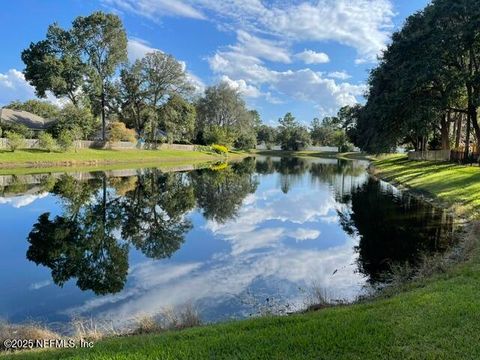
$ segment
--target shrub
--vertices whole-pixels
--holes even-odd
[[[136,134],[135,130],[131,129],[128,129],[125,124],[126,123],[120,122],[112,122],[109,126],[108,140],[109,142],[128,141],[134,143],[136,142]]]
[[[217,152],[215,153],[226,155],[228,152],[228,148],[226,146],[215,144],[214,143],[211,147],[213,151]]]
[[[8,139],[8,143],[11,150],[13,152],[17,149],[26,146],[25,137],[21,134],[11,131],[7,131],[6,134],[6,138]]]
[[[74,139],[74,135],[72,131],[68,130],[62,130],[59,134],[57,140],[58,146],[59,146],[61,150],[65,152],[69,150],[73,147]]]
[[[235,142],[235,146],[237,149],[246,150],[254,149],[255,148],[257,144],[257,140],[255,134],[252,132],[248,133],[246,133],[240,134],[236,141]]]
[[[41,133],[38,137],[39,142],[39,146],[43,149],[47,150],[49,152],[53,151],[56,147],[57,145],[55,140],[50,133]]]

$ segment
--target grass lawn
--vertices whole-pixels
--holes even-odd
[[[387,156],[374,162],[378,174],[387,181],[392,181],[422,192],[434,197],[449,206],[453,205],[460,214],[465,215],[469,218],[477,218],[480,214],[480,169],[477,165],[469,166],[461,166],[456,164],[444,162],[409,161],[405,155],[396,155],[394,156]]]
[[[189,163],[221,160],[223,158],[219,155],[195,151],[175,150],[110,150],[82,149],[77,151],[59,152],[47,152],[40,150],[18,150],[13,153],[8,151],[0,151],[0,169],[12,168],[39,167],[54,167],[88,165],[140,163],[189,162]],[[237,154],[232,154],[233,157],[240,156]]]
[[[268,317],[149,335],[105,339],[96,343],[93,349],[47,350],[19,353],[4,357],[14,359],[176,359],[475,359],[480,358],[480,253],[478,243],[468,260],[451,268],[445,273],[407,285],[405,290],[389,298],[382,298],[359,304],[325,309],[318,312],[282,317]],[[449,164],[407,162],[404,157],[397,156],[376,161],[375,165],[381,175],[427,192],[453,204],[458,199],[473,209],[480,201],[479,183],[480,171],[478,167],[466,167]],[[477,231],[473,233],[476,244],[479,238],[478,226],[471,226]]]

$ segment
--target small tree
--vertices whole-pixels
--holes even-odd
[[[58,136],[57,141],[60,148],[63,152],[65,152],[71,149],[72,149],[74,142],[75,138],[74,137],[73,131],[69,130],[62,130]]]
[[[8,143],[10,148],[13,153],[16,149],[21,148],[26,146],[25,137],[21,134],[11,131],[7,131],[6,134],[6,138],[8,139]]]
[[[53,151],[56,147],[57,145],[55,140],[52,136],[51,134],[43,132],[38,136],[39,144],[41,148],[46,150],[49,152]]]

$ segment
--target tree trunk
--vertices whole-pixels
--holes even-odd
[[[441,119],[441,146],[442,150],[449,150],[450,148],[450,141],[449,137],[450,125],[450,114],[448,113],[449,114],[444,114]]]
[[[458,118],[457,123],[456,134],[455,147],[457,150],[460,146],[461,137],[462,131],[462,120],[464,115],[462,114],[458,114]]]
[[[102,84],[101,103],[101,111],[102,129],[102,140],[105,141],[106,141],[106,125],[105,106],[105,94],[104,89]]]

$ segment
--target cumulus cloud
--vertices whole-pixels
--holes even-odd
[[[161,17],[176,16],[197,19],[205,19],[205,16],[199,11],[190,5],[183,1],[173,0],[103,0],[103,3],[109,7],[113,7],[119,10],[131,12],[150,19],[157,22]]]
[[[351,74],[350,76],[346,71],[336,71],[328,73],[328,77],[333,78],[339,79],[342,80],[346,80],[350,78],[351,78]]]
[[[10,205],[15,208],[21,208],[30,205],[34,202],[38,200],[42,199],[50,195],[46,192],[37,195],[29,194],[30,195],[25,195],[10,197],[0,197],[0,205]]]
[[[226,1],[210,0],[189,0],[182,2],[171,0],[104,0],[104,2],[121,10],[138,14],[154,20],[159,17],[164,16],[175,15],[200,19],[206,19],[205,13],[210,13],[209,19],[213,21],[221,21],[223,26],[229,26],[233,29],[259,33],[264,33],[294,42],[311,41],[335,41],[339,43],[356,49],[358,55],[357,62],[375,61],[377,56],[385,46],[388,41],[390,32],[393,27],[394,10],[391,0],[328,0],[283,2],[285,1],[237,0]]]
[[[309,64],[320,64],[327,63],[330,61],[329,57],[326,53],[320,52],[316,52],[312,50],[309,50],[305,49],[304,51],[299,53],[295,55],[296,58],[302,60],[304,63]]]
[[[213,72],[220,75],[226,76],[233,81],[240,82],[246,87],[250,84],[254,85],[258,88],[263,85],[267,86],[270,90],[297,100],[308,101],[314,103],[322,110],[322,114],[327,114],[334,113],[339,107],[347,105],[352,105],[358,102],[357,97],[363,95],[365,89],[364,85],[356,85],[345,82],[337,83],[334,79],[325,77],[322,73],[314,71],[308,68],[297,70],[276,71],[268,68],[261,60],[255,57],[236,53],[233,51],[219,51],[209,59],[210,66]]]
[[[290,63],[291,61],[290,54],[286,47],[286,45],[279,42],[263,39],[252,35],[240,29],[237,33],[238,44],[231,47],[234,51],[245,54],[268,60],[277,62]]]

